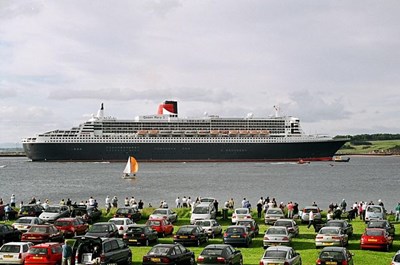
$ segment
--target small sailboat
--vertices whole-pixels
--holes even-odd
[[[133,156],[130,156],[128,159],[127,163],[123,172],[124,173],[122,177],[122,178],[127,179],[134,179],[138,170],[138,164],[136,160]]]

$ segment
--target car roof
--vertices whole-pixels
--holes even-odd
[[[275,229],[282,229],[286,230],[289,229],[285,226],[271,226],[266,230]]]
[[[31,244],[31,242],[9,242],[7,243],[6,243],[2,246],[7,245],[22,245]]]
[[[55,221],[71,221],[79,219],[75,217],[63,217],[65,218],[60,218]]]
[[[108,224],[106,225],[112,224],[114,223],[108,222],[98,222],[93,224],[94,225],[105,225]]]
[[[281,245],[279,246],[271,246],[266,249],[266,251],[277,250],[283,250],[287,251],[293,249],[292,247],[288,246]]]
[[[336,223],[334,222],[338,223],[342,223],[346,222],[346,220],[342,220],[337,219],[333,220],[328,220],[327,223]]]
[[[224,248],[232,246],[228,244],[209,244],[211,245],[207,245],[205,248],[205,249],[216,248]]]
[[[47,247],[57,245],[61,245],[61,243],[57,242],[48,242],[44,243],[41,243],[37,245],[31,246],[34,247]]]
[[[337,247],[331,246],[329,247],[325,247],[320,251],[334,251],[338,252],[339,251],[343,251],[347,249],[344,247]]]

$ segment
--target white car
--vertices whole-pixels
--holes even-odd
[[[216,220],[212,219],[209,219],[205,220],[197,220],[195,223],[195,225],[197,225],[201,226],[205,233],[207,233],[209,237],[213,238],[217,235],[221,235],[222,233],[222,227]]]
[[[28,231],[32,225],[40,225],[45,223],[40,219],[41,218],[35,217],[25,216],[27,217],[22,217],[16,220],[12,225],[15,229],[17,229],[23,233]]]
[[[118,230],[118,235],[122,237],[123,235],[129,228],[134,226],[135,224],[131,219],[127,218],[122,218],[123,217],[119,218],[112,218],[108,221],[114,223]]]
[[[232,224],[236,224],[238,222],[236,221],[243,220],[252,219],[252,217],[248,208],[236,208],[232,214]]]
[[[391,265],[400,265],[400,250],[396,252],[392,259],[392,261]]]
[[[30,247],[34,245],[33,243],[29,242],[11,242],[4,244],[0,249],[0,264],[24,264],[25,258]]]
[[[151,215],[150,214],[149,219],[165,219],[172,223],[176,222],[178,218],[176,213],[172,210],[171,209],[167,209],[159,208],[160,209],[155,209]]]

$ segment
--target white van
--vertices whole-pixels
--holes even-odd
[[[381,220],[385,219],[385,212],[383,207],[379,205],[367,205],[365,212],[365,222],[367,223],[372,220]]]
[[[193,224],[198,220],[212,219],[216,219],[216,210],[213,203],[211,202],[203,202],[195,206],[191,214],[191,216],[190,223]]]

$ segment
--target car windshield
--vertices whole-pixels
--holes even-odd
[[[23,206],[20,208],[20,212],[26,212],[34,210],[35,209],[31,206]]]
[[[90,232],[108,232],[108,225],[94,225],[90,228]]]
[[[169,247],[156,246],[152,248],[148,253],[148,255],[167,255],[170,249]]]
[[[18,245],[3,245],[0,250],[0,252],[7,253],[19,253],[20,251],[20,246]]]
[[[211,248],[207,249],[207,248],[203,250],[200,255],[211,256],[221,256],[223,251],[223,249],[217,248]]]
[[[73,224],[69,221],[62,221],[56,220],[58,221],[55,221],[54,225],[57,226],[65,227],[66,226],[70,226]]]
[[[368,225],[368,227],[381,228],[385,227],[385,223],[382,222],[370,221]]]
[[[331,228],[323,228],[317,233],[322,234],[339,234],[340,229],[339,231],[339,229]]]
[[[208,212],[208,207],[195,207],[193,211],[194,214],[207,214]]]
[[[279,234],[283,235],[287,234],[286,229],[274,228],[272,227],[268,229],[266,233],[267,234]]]
[[[47,254],[47,248],[46,248],[32,247],[34,248],[30,248],[28,252],[28,253],[33,254],[45,254],[43,255]]]
[[[243,233],[245,232],[243,228],[241,227],[230,227],[230,228],[228,227],[226,231],[228,233],[232,234],[239,233]]]
[[[248,209],[237,209],[236,212],[236,214],[247,214],[249,212]]]
[[[134,233],[142,233],[143,232],[143,228],[141,227],[132,227],[128,229],[128,231],[132,231]]]
[[[308,213],[311,211],[314,213],[318,213],[319,212],[318,209],[313,208],[312,208],[305,209],[305,212]]]
[[[193,229],[192,227],[182,227],[177,231],[180,233],[192,233]]]
[[[371,206],[373,207],[368,207],[367,210],[367,212],[380,213],[382,212],[382,208],[380,207],[375,207]]]
[[[160,226],[161,225],[160,221],[150,220],[146,222],[147,225],[154,226]]]
[[[123,220],[117,219],[119,220],[110,220],[110,222],[114,223],[116,225],[124,225],[124,220]]]
[[[384,232],[385,231],[379,230],[374,230],[368,229],[365,231],[365,235],[370,236],[382,236]]]
[[[23,224],[30,224],[31,223],[31,219],[21,218],[17,220],[16,223]]]
[[[286,257],[287,253],[286,251],[280,250],[268,250],[270,251],[266,251],[264,255],[264,258],[273,258],[284,259]]]
[[[277,209],[271,209],[267,211],[267,214],[282,214],[282,211]]]
[[[343,254],[342,252],[332,251],[322,251],[320,254],[320,258],[323,259],[331,259],[335,260],[340,261],[344,260]]]
[[[211,226],[210,221],[206,221],[200,220],[201,221],[196,221],[196,223],[194,224],[202,226],[207,226],[205,227]]]
[[[166,215],[167,214],[167,210],[157,209],[159,210],[156,210],[152,213],[155,215]]]
[[[342,227],[344,223],[338,222],[330,222],[327,224],[331,227]]]
[[[52,206],[54,207],[50,206],[45,210],[45,212],[52,213],[58,213],[60,208],[58,207]]]
[[[32,226],[29,231],[29,232],[40,233],[47,233],[48,231],[48,227]]]

